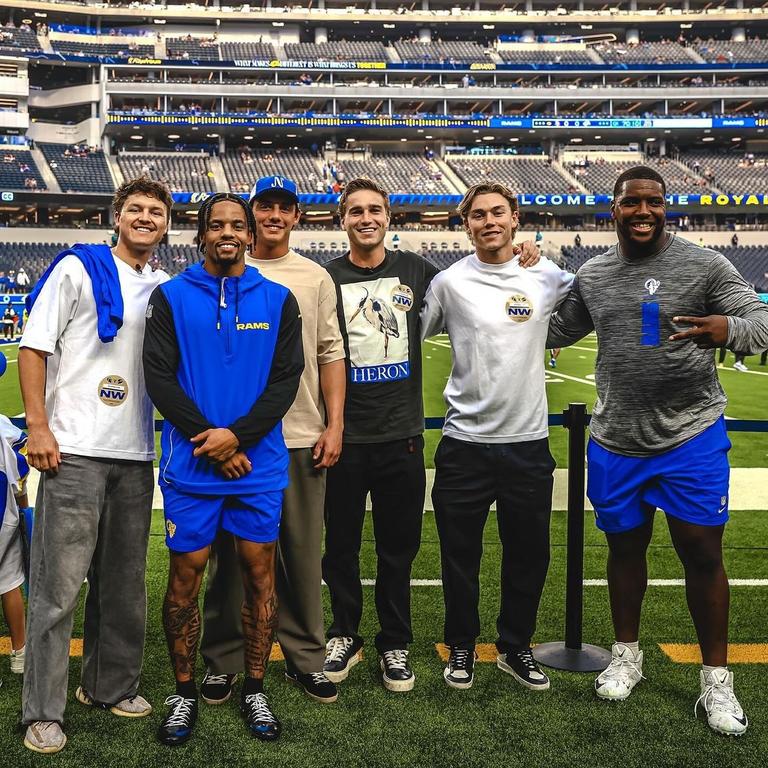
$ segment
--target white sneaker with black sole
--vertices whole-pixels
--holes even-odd
[[[706,713],[709,727],[719,734],[730,736],[742,736],[747,729],[748,720],[733,690],[733,673],[723,667],[718,667],[707,673],[703,668],[700,672],[700,684],[701,694],[696,703],[694,713],[697,717],[699,704],[701,704]]]
[[[530,690],[541,691],[550,689],[550,681],[548,677],[540,668],[534,659],[530,648],[520,651],[497,655],[497,667],[514,678],[522,685]]]
[[[404,649],[396,649],[383,652],[379,658],[383,684],[387,690],[395,692],[406,692],[413,689],[415,682],[415,676],[408,663],[408,651]]]
[[[612,658],[610,664],[595,680],[595,689],[597,696],[603,699],[614,701],[622,701],[629,697],[633,689],[644,677],[642,673],[643,655],[641,650],[636,654],[628,647],[622,643],[614,643],[612,647]]]
[[[472,649],[462,648],[451,646],[448,663],[443,672],[444,678],[448,686],[457,689],[468,689],[472,686],[474,678],[474,664],[476,657],[476,652]]]
[[[326,654],[323,671],[328,680],[334,683],[339,683],[347,678],[351,669],[362,660],[362,641],[352,637],[338,636],[329,639],[326,646]]]

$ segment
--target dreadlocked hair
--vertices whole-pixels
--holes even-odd
[[[256,228],[255,218],[252,210],[245,199],[232,193],[217,193],[205,199],[198,212],[198,220],[197,243],[198,250],[203,254],[204,246],[204,235],[207,230],[210,223],[211,212],[214,205],[220,202],[228,201],[233,202],[241,206],[244,212],[246,218],[247,228],[251,235],[255,234]]]

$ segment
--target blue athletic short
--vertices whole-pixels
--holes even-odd
[[[266,543],[275,541],[278,537],[283,495],[283,490],[253,494],[224,496],[204,496],[180,492],[168,485],[162,488],[164,502],[166,545],[170,550],[178,552],[193,552],[212,544],[220,527],[247,541]]]
[[[672,450],[649,457],[632,457],[613,453],[590,439],[587,450],[588,462],[587,494],[595,510],[597,527],[607,533],[623,533],[644,524],[657,508],[681,520],[703,526],[719,526],[728,520],[729,463],[726,456],[731,445],[726,432],[725,420],[722,416],[714,424],[698,435]]]

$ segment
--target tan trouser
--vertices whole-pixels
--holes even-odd
[[[290,449],[289,485],[285,492],[279,535],[277,565],[278,625],[277,637],[290,670],[302,673],[322,671],[325,650],[321,582],[321,564],[325,486],[325,470],[318,471],[313,468],[312,448]],[[222,530],[213,545],[209,562],[208,580],[204,600],[204,623],[201,653],[208,667],[216,674],[234,673],[243,670],[243,644],[241,618],[243,591],[232,535]]]

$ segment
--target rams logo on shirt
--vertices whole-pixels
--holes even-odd
[[[174,538],[173,537],[176,531],[176,525],[170,520],[166,520],[166,529],[170,538]]]
[[[528,321],[533,315],[534,310],[528,297],[523,294],[514,294],[506,301],[506,314],[508,318],[517,323],[523,323]]]
[[[399,284],[391,291],[391,302],[394,309],[406,312],[412,309],[414,301],[412,289],[406,285]]]
[[[126,401],[128,394],[128,385],[124,378],[118,375],[110,375],[101,380],[98,387],[98,396],[102,403],[108,406],[113,407],[120,406]]]
[[[239,331],[262,330],[270,330],[270,322],[248,322],[244,323],[238,322],[236,325],[236,330]]]

